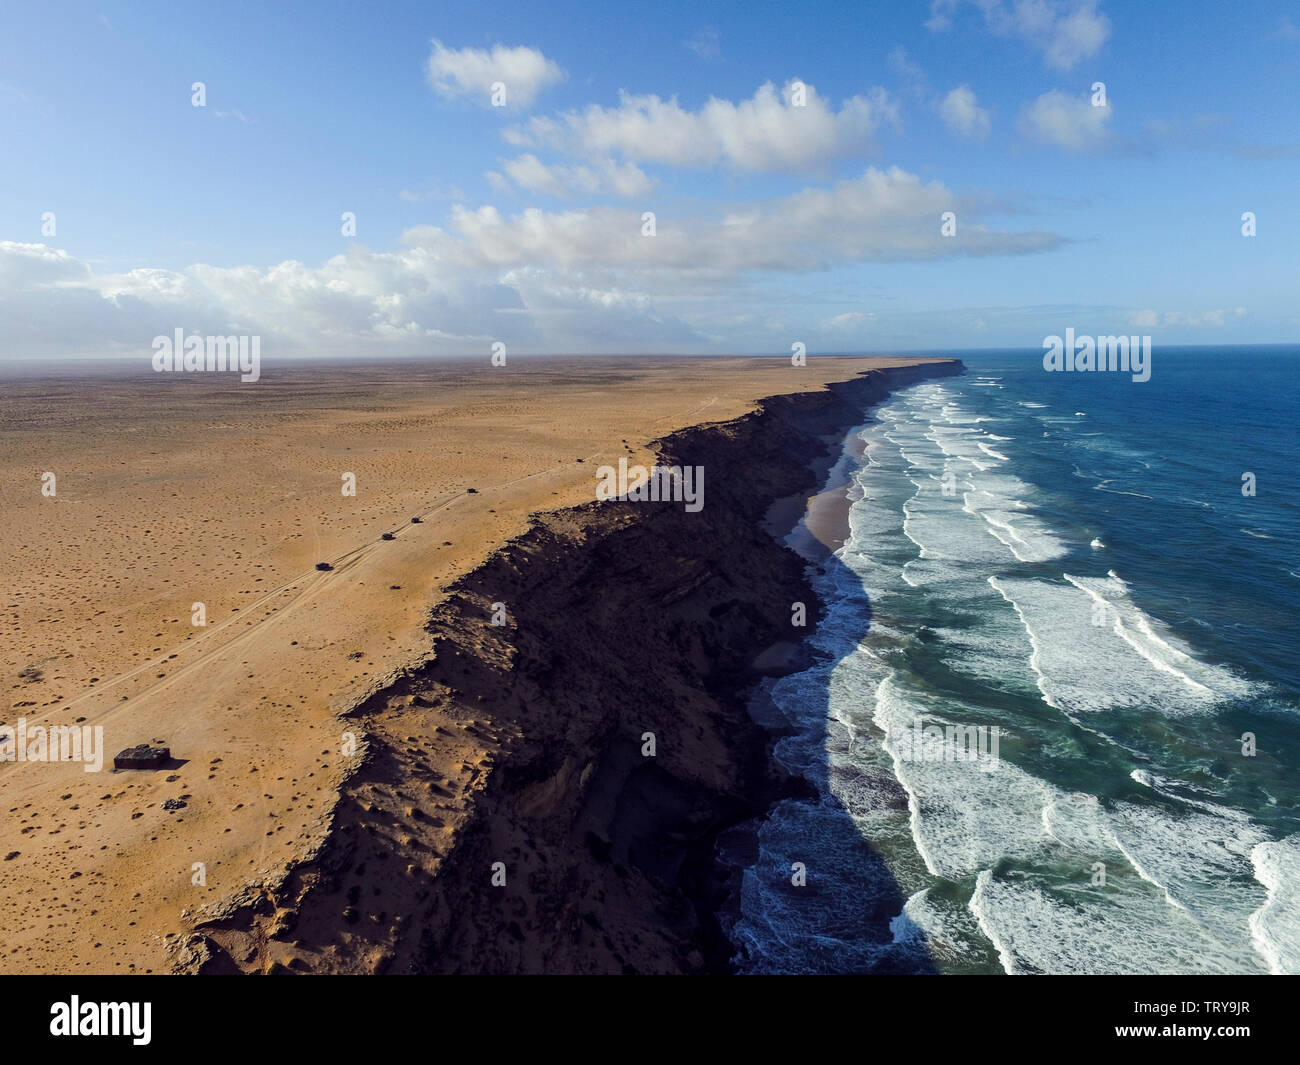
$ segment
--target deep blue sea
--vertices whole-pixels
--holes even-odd
[[[1300,551],[1299,347],[1159,348],[1146,383],[1116,372],[1045,373],[1041,351],[959,353],[967,373],[906,388],[872,410],[848,442],[836,475],[850,485],[852,537],[814,578],[828,615],[811,642],[822,657],[814,667],[770,684],[771,713],[791,728],[776,756],[819,786],[820,800],[785,801],[764,821],[723,839],[723,854],[745,867],[740,917],[732,930],[746,972],[1300,973]],[[970,762],[912,741],[928,726],[982,729],[985,756]]]

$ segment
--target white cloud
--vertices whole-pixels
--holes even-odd
[[[703,59],[714,59],[720,57],[720,35],[716,28],[710,27],[704,27],[694,33],[691,38],[684,42],[684,46]]]
[[[955,13],[965,5],[974,6],[980,11],[989,30],[999,36],[1019,38],[1042,53],[1048,65],[1061,70],[1072,70],[1081,60],[1093,58],[1110,37],[1111,21],[1098,8],[1098,0],[932,0],[930,17],[925,26],[936,32],[949,31],[953,26]]]
[[[973,139],[982,140],[987,137],[991,127],[991,118],[988,111],[979,106],[975,95],[969,86],[963,84],[951,90],[938,105],[939,114],[947,125],[962,136]]]
[[[898,169],[870,169],[856,178],[786,196],[688,216],[660,211],[656,237],[642,237],[640,206],[557,211],[530,208],[509,217],[492,206],[451,206],[446,227],[422,226],[406,231],[397,250],[376,253],[356,244],[315,267],[291,259],[268,267],[195,264],[178,271],[146,268],[103,274],[61,250],[38,244],[0,243],[0,356],[148,353],[151,339],[180,327],[206,334],[261,334],[264,353],[388,351],[467,352],[495,338],[533,350],[701,350],[710,345],[740,347],[734,323],[767,320],[769,295],[754,288],[756,278],[808,274],[856,263],[1029,253],[1057,247],[1061,239],[1044,231],[1013,233],[989,229],[979,223],[980,204]],[[941,238],[938,216],[952,208],[964,217],[960,240]],[[835,316],[828,328],[850,328],[856,320]]]
[[[1051,29],[1045,52],[1045,60],[1052,66],[1062,70],[1069,70],[1082,60],[1089,59],[1098,54],[1110,35],[1111,24],[1108,18],[1097,10],[1097,2],[1080,2],[1074,10],[1057,19],[1055,26]]]
[[[7,290],[17,289],[21,285],[46,285],[75,284],[91,277],[88,265],[72,257],[65,251],[40,244],[0,241],[0,288]]]
[[[467,198],[464,192],[458,187],[454,185],[445,189],[435,184],[422,189],[403,189],[399,191],[398,197],[407,203],[417,203],[427,201],[449,200],[462,201]]]
[[[844,312],[821,320],[819,328],[823,332],[851,332],[875,319],[874,312]]]
[[[1045,232],[1007,233],[967,221],[960,243],[941,237],[939,219],[944,210],[959,210],[967,219],[979,209],[937,182],[926,184],[903,170],[869,168],[860,177],[762,202],[748,203],[711,217],[676,216],[659,212],[655,238],[641,236],[640,210],[612,206],[550,213],[534,207],[508,218],[493,207],[453,208],[451,219],[456,251],[469,265],[507,267],[526,264],[599,269],[632,277],[673,275],[688,285],[697,273],[741,274],[748,271],[803,272],[856,262],[877,262],[1033,252],[1059,246],[1060,238]],[[408,239],[448,257],[450,236],[440,228],[424,227],[408,232]]]
[[[923,70],[919,65],[912,61],[904,47],[899,44],[890,53],[887,60],[890,69],[897,75],[908,90],[917,93],[923,93],[927,86],[927,79]]]
[[[1051,91],[1040,96],[1022,110],[1017,126],[1022,134],[1038,142],[1053,145],[1071,152],[1095,150],[1105,145],[1108,137],[1108,124],[1112,111],[1111,105],[1099,107],[1093,106],[1089,97],[1073,97],[1059,91]]]
[[[582,165],[572,166],[548,165],[532,154],[527,153],[504,163],[505,176],[517,186],[528,191],[560,198],[568,198],[578,194],[588,195],[609,194],[625,198],[637,198],[645,195],[654,188],[655,182],[633,163],[620,163],[607,159],[592,166]],[[502,175],[494,173],[487,178],[496,187],[500,187]]]
[[[616,155],[630,161],[666,164],[686,168],[704,168],[723,163],[742,171],[798,173],[820,168],[833,159],[862,157],[870,148],[873,134],[882,123],[898,124],[897,107],[882,88],[845,100],[837,111],[810,85],[806,85],[806,106],[792,106],[793,79],[780,93],[770,81],[759,88],[751,99],[734,102],[711,97],[699,110],[684,109],[675,98],[623,94],[619,106],[608,109],[595,104],[580,112],[570,111],[556,118],[538,116],[505,132],[507,141],[518,146],[544,146],[582,158]]]
[[[485,106],[491,105],[492,84],[500,82],[506,86],[506,105],[510,107],[528,107],[540,91],[563,80],[567,75],[559,65],[535,49],[523,46],[511,47],[496,45],[490,50],[472,48],[448,49],[435,38],[426,70],[431,86],[440,94],[447,97],[470,96]]]
[[[1128,319],[1129,325],[1135,328],[1152,328],[1178,326],[1193,328],[1214,327],[1221,327],[1227,324],[1229,320],[1244,317],[1247,313],[1246,308],[1240,306],[1230,309],[1214,309],[1196,312],[1167,311],[1163,312],[1148,309],[1132,312]]]

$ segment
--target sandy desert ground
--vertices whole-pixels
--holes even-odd
[[[321,843],[340,780],[357,761],[339,714],[430,652],[422,625],[447,584],[527,527],[530,514],[594,499],[597,466],[620,458],[652,465],[648,442],[684,426],[735,418],[764,396],[815,389],[865,370],[916,360],[814,358],[802,369],[783,359],[520,359],[503,368],[471,361],[267,367],[255,385],[220,374],[165,374],[109,366],[85,377],[11,377],[0,392],[0,544],[5,562],[0,617],[0,673],[8,698],[0,722],[103,726],[105,767],[96,773],[74,763],[0,763],[0,903],[6,914],[0,972],[156,972],[168,970],[179,934],[234,893],[249,892]],[[174,763],[156,772],[112,771],[113,753],[150,740],[171,746]],[[473,773],[441,800],[448,834],[479,773]],[[55,473],[56,495],[40,491],[46,472]],[[347,473],[356,474],[356,496],[341,492]],[[191,623],[198,602],[204,604],[206,626]],[[472,750],[447,773],[475,763]]]

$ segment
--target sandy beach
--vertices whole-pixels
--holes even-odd
[[[82,378],[18,378],[7,383],[0,406],[7,570],[1,667],[10,697],[4,723],[102,726],[106,765],[94,773],[75,763],[0,763],[0,791],[5,801],[0,889],[10,916],[0,970],[8,972],[159,972],[175,965],[175,946],[194,923],[260,891],[322,845],[343,779],[360,763],[366,740],[340,716],[430,657],[427,619],[450,585],[528,527],[529,516],[593,500],[596,467],[620,459],[653,465],[650,443],[684,427],[738,418],[763,397],[806,391],[910,360],[812,358],[805,369],[770,359],[519,359],[506,370],[479,361],[270,368],[254,386],[215,376],[106,372]],[[482,783],[491,743],[471,736],[447,753],[440,816],[450,840],[462,809]],[[174,762],[156,772],[111,771],[115,752],[147,741],[170,745]],[[55,474],[55,494],[41,494],[44,473]]]

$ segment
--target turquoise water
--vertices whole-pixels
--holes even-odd
[[[874,410],[841,461],[853,498],[850,539],[816,579],[828,615],[811,642],[823,657],[815,667],[771,684],[770,699],[792,731],[776,756],[819,786],[819,801],[785,802],[749,831],[749,860],[739,833],[723,841],[723,855],[747,866],[736,939],[741,970],[753,972],[907,971],[1052,973],[1295,972],[1300,970],[1300,685],[1295,621],[1300,604],[1296,416],[1300,408],[1300,348],[1160,349],[1145,383],[1117,373],[1046,373],[1036,352],[962,353],[966,375],[912,386]],[[917,718],[924,724],[998,729],[996,758],[946,762],[909,757]],[[804,863],[806,884],[791,883],[795,862]],[[1242,494],[1245,473],[1254,473],[1255,495]]]

